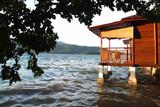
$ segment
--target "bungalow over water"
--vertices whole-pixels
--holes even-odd
[[[124,66],[128,66],[129,68],[129,72],[133,75],[129,77],[129,81],[134,84],[136,84],[135,71],[135,67],[139,66],[142,67],[153,67],[153,71],[157,70],[155,69],[159,67],[160,67],[160,24],[155,22],[148,21],[148,20],[142,17],[137,15],[127,17],[123,18],[119,21],[101,25],[89,27],[89,30],[101,38],[101,42],[100,49],[101,50],[100,55],[101,55],[100,60],[101,58],[99,65],[103,68],[105,67],[103,66],[107,66],[109,71],[111,70],[111,66],[120,66],[118,67]],[[99,70],[99,78],[96,80],[99,82],[103,82],[103,70],[105,69],[100,69],[102,70]],[[121,45],[116,46],[115,47],[116,43],[121,42]]]

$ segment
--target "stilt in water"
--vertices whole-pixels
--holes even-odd
[[[108,70],[107,73],[109,76],[112,75],[112,67],[110,66],[108,66]]]
[[[155,76],[157,69],[158,68],[153,67],[151,71],[153,77],[154,76]]]
[[[135,72],[136,72],[136,67],[129,67],[128,72],[129,70],[129,74],[128,83],[130,85],[137,85],[137,80]]]
[[[98,85],[99,84],[103,84],[104,82],[104,66],[100,65],[99,64],[98,72],[99,72],[97,80]]]
[[[107,81],[107,80],[110,76],[111,74],[112,76],[111,66],[107,66],[107,70],[106,71],[104,66],[100,66],[99,64],[99,71],[98,69],[99,74],[98,75],[97,82],[98,84],[102,84]]]

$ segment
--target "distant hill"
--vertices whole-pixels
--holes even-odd
[[[98,47],[94,47],[82,46],[67,44],[62,42],[58,42],[56,45],[56,48],[52,51],[51,52],[51,53],[66,54],[99,54],[100,53],[99,49],[100,50]]]

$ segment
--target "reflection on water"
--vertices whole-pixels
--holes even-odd
[[[97,74],[97,65],[99,61],[99,55],[70,55],[46,54],[44,53],[39,55],[39,65],[43,67],[45,74],[41,77],[37,78],[33,78],[31,71],[26,71],[26,56],[23,56],[21,63],[22,65],[20,72],[21,78],[22,76],[22,81],[12,85],[13,86],[8,86],[8,81],[0,81],[0,107],[9,107],[7,106],[16,107],[29,107],[33,106],[38,107],[64,107],[64,106],[68,107],[72,106],[97,107],[160,107],[160,86],[144,85],[139,85],[136,87],[132,87],[127,84],[127,68],[123,68],[113,67],[113,74],[109,80],[102,86],[98,86],[96,83]],[[8,63],[10,64],[13,62],[11,61]]]

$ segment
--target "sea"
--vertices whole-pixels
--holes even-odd
[[[96,78],[98,77],[98,64],[100,61],[99,55],[90,55],[68,54],[60,54],[42,53],[38,55],[38,65],[42,67],[45,72],[41,77],[34,78],[33,73],[29,70],[27,70],[27,61],[29,58],[26,54],[22,56],[20,62],[22,68],[18,71],[21,77],[22,81],[14,83],[9,87],[9,81],[4,81],[0,79],[0,107],[160,107],[160,86],[143,84],[139,84],[136,86],[132,86],[128,85],[127,81],[128,77],[128,67],[112,67],[112,74],[108,80],[102,85],[98,85],[96,82]],[[6,63],[10,65],[13,64],[13,60],[10,60]]]

